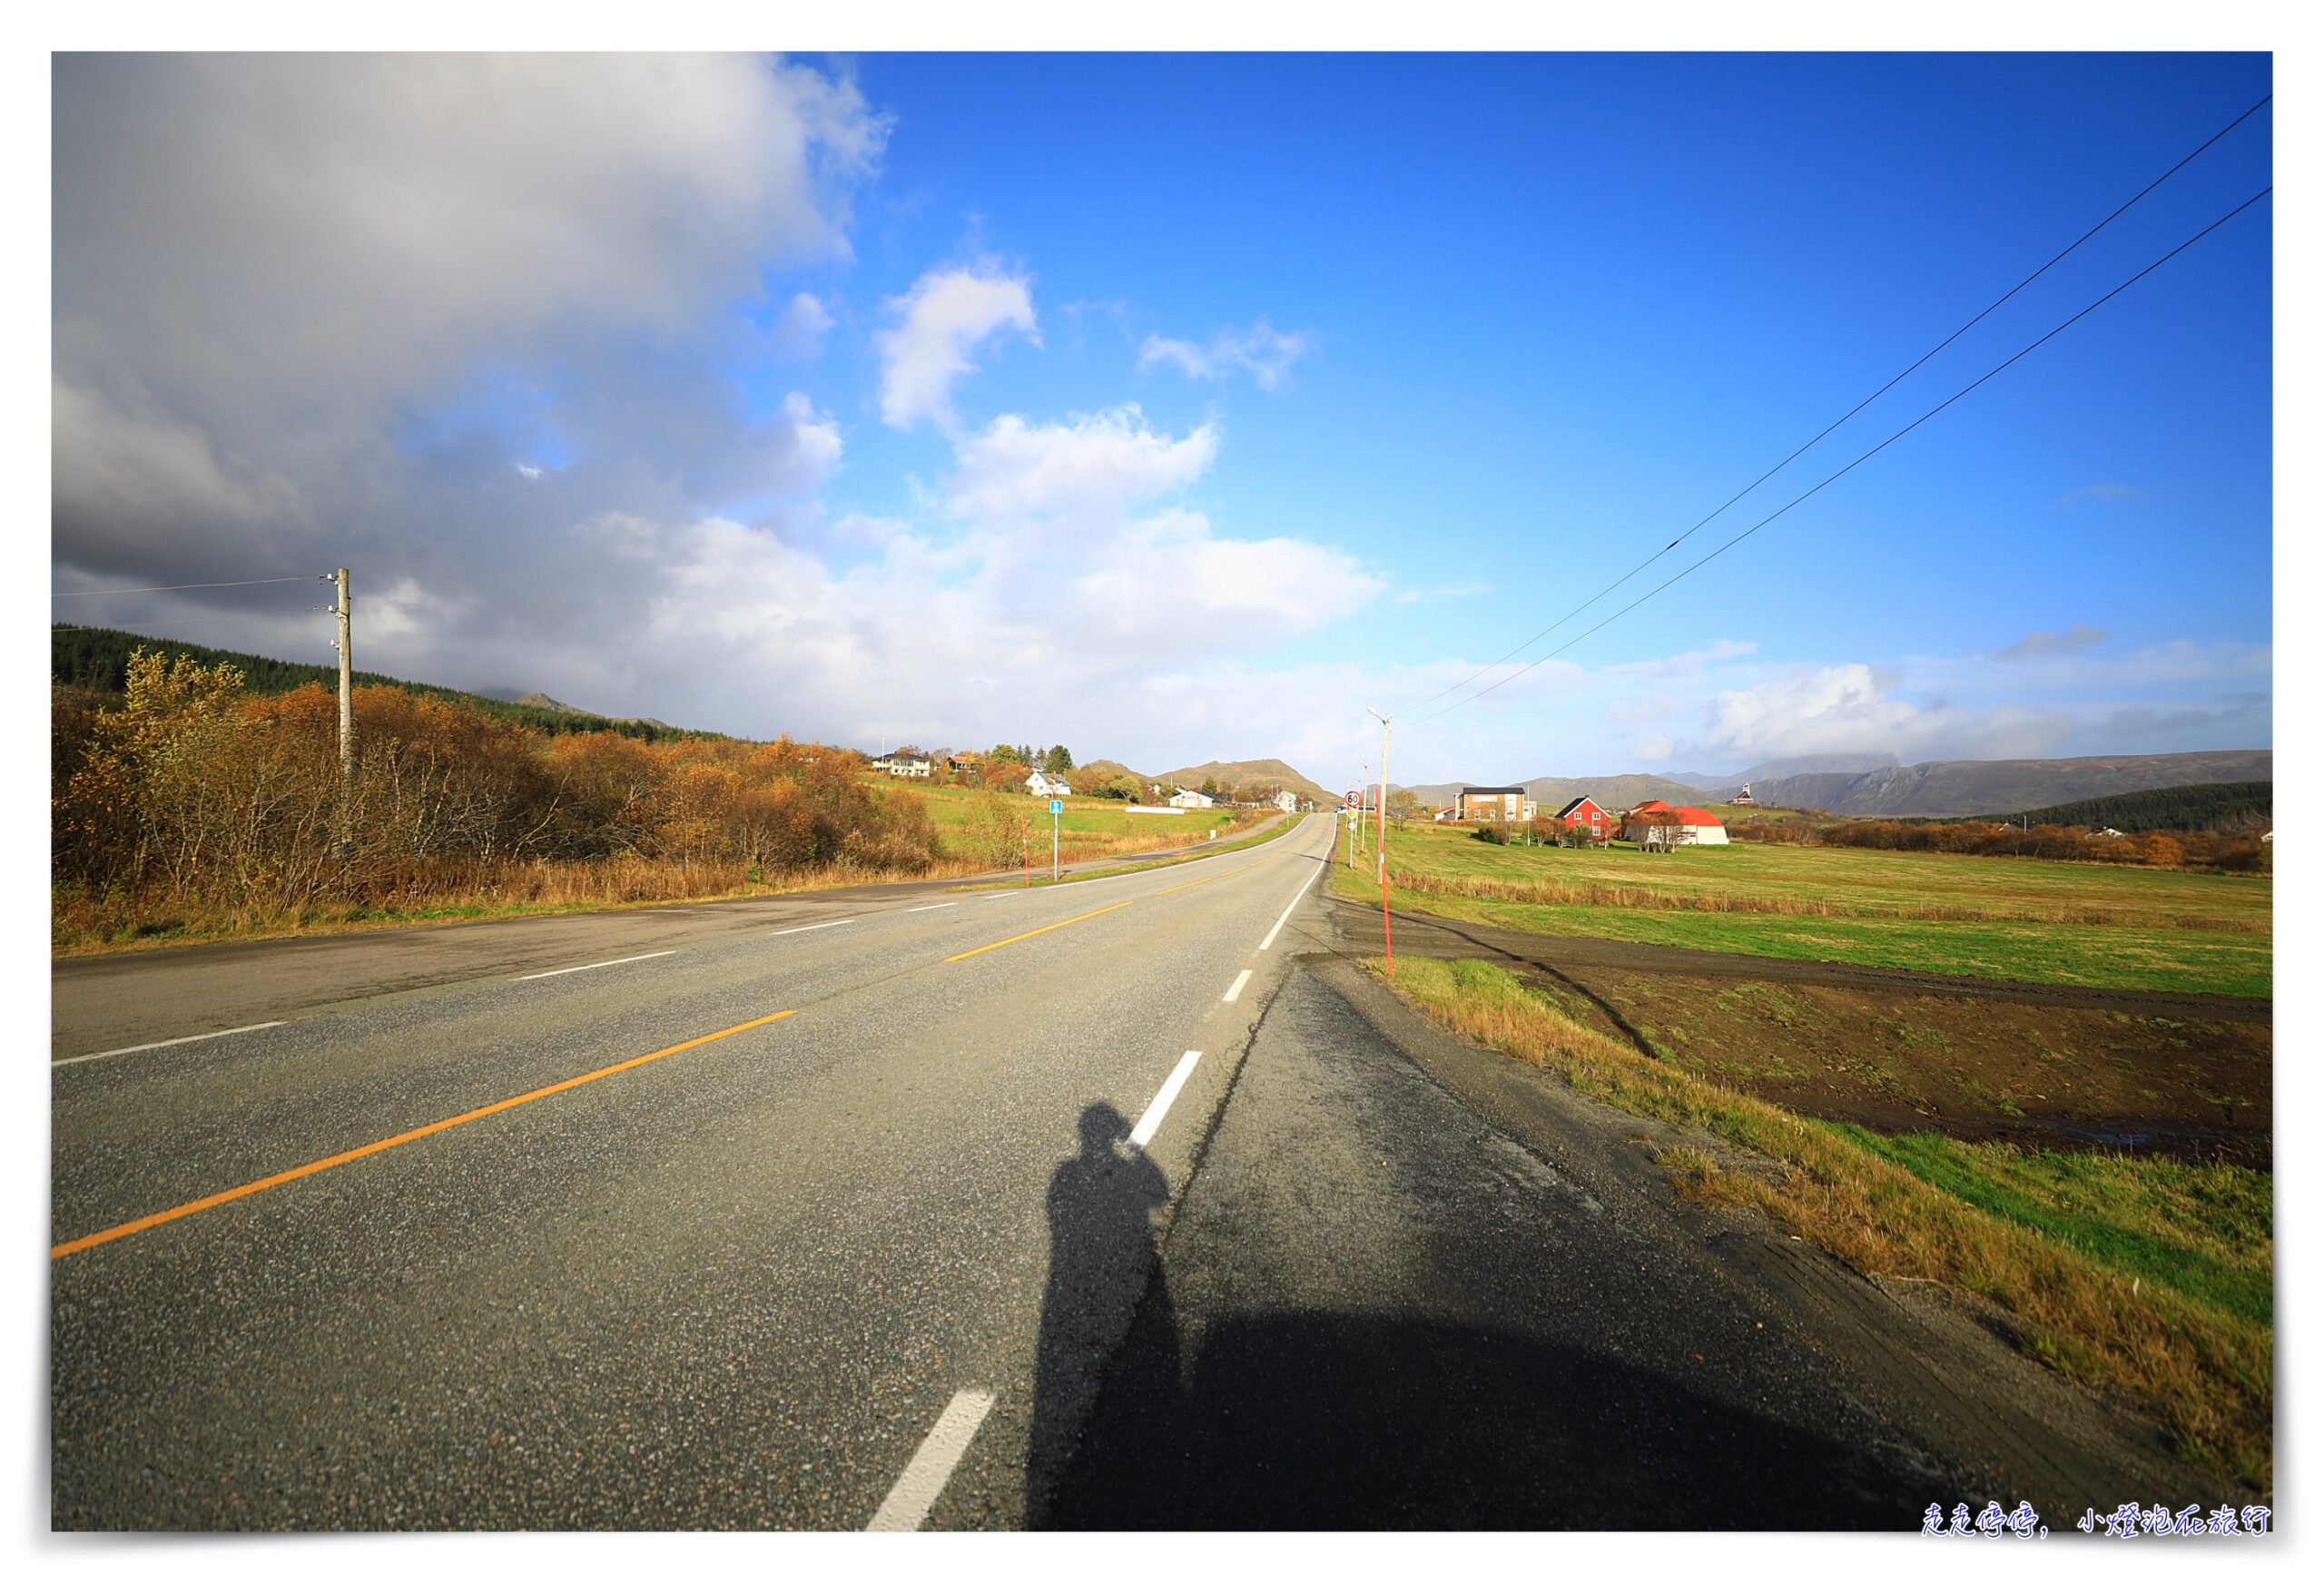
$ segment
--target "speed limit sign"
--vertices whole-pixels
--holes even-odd
[[[1349,790],[1344,794],[1344,806],[1351,811],[1362,806],[1362,795],[1358,791]]]

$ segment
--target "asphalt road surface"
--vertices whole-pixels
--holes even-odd
[[[1950,1314],[1923,1311],[1750,1227],[1703,1224],[1671,1195],[1636,1141],[1647,1126],[1600,1114],[1540,1074],[1436,1036],[1342,959],[1349,910],[1318,895],[1331,821],[1318,817],[1278,842],[1161,870],[1029,892],[891,889],[747,907],[612,914],[60,966],[53,978],[52,1517],[57,1528],[1915,1527],[1928,1500],[2168,1499],[2177,1476],[2152,1441]]]
[[[1276,925],[1314,890],[1331,826],[1321,817],[1278,841],[1172,868],[1043,890],[810,898],[797,912],[619,961],[666,913],[556,919],[564,959],[510,961],[498,928],[441,931],[486,972],[364,978],[356,964],[434,931],[235,949],[236,1021],[276,1024],[173,1044],[155,997],[65,963],[57,974],[52,1174],[53,1519],[61,1528],[862,1527],[872,1522],[1016,1527],[1039,1500],[1152,1262],[1146,1217],[1184,1179],[1304,924]],[[340,960],[358,992],[320,1003],[310,965]],[[188,994],[183,1034],[213,1030],[221,1006]],[[128,999],[144,1048],[106,1055]],[[295,1007],[267,1003],[269,980],[290,981]],[[170,973],[172,952],[128,965]]]

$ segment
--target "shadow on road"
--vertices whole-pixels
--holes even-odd
[[[1079,1153],[1057,1165],[1046,1197],[1051,1254],[1039,1328],[1026,1486],[1027,1524],[1038,1524],[1078,1429],[1097,1393],[1100,1368],[1118,1351],[1135,1314],[1145,1342],[1135,1366],[1121,1373],[1127,1388],[1176,1393],[1178,1364],[1176,1318],[1155,1250],[1150,1214],[1168,1203],[1168,1179],[1142,1150],[1128,1145],[1128,1126],[1112,1105],[1088,1105],[1079,1118]],[[1117,1360],[1117,1372],[1130,1362],[1127,1352]],[[1156,1373],[1152,1381],[1140,1377],[1141,1368]]]
[[[1863,1452],[1713,1399],[1685,1383],[1686,1355],[1657,1372],[1526,1337],[1445,1324],[1316,1312],[1233,1319],[1209,1327],[1188,1387],[1178,1390],[1177,1316],[1142,1313],[1044,1519],[1046,1527],[1088,1529],[1911,1529],[1930,1495]]]

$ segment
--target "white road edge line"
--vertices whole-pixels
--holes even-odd
[[[121,1055],[166,1047],[251,1031],[255,1031],[284,1025],[281,1019],[265,1022],[87,1054],[52,1061],[53,1067]]]
[[[515,981],[525,981],[594,969],[600,968],[659,958],[676,953],[675,949],[666,950],[516,977]]]
[[[1128,1141],[1132,1146],[1142,1149],[1148,1144],[1166,1116],[1172,1104],[1200,1058],[1200,1051],[1188,1049],[1181,1058],[1143,1114],[1131,1133]]]
[[[1228,1003],[1235,1002],[1254,974],[1251,969],[1244,969],[1238,975],[1224,996],[1222,1000]]]
[[[771,931],[775,936],[784,935],[838,926],[857,921],[854,918],[830,921]]]
[[[1259,948],[1262,952],[1270,949],[1279,932],[1303,898],[1307,889],[1314,884],[1324,870],[1319,868],[1315,874],[1301,885],[1274,926],[1268,932]]]
[[[958,902],[944,902],[904,909],[910,912],[915,912],[936,909],[956,906]]]
[[[996,1397],[989,1391],[964,1390],[957,1392],[931,1429],[867,1526],[865,1532],[915,1532],[927,1517],[993,1404]]]

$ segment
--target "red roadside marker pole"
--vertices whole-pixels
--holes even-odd
[[[1374,710],[1370,712],[1383,722],[1383,749],[1378,796],[1378,842],[1377,874],[1381,898],[1386,970],[1391,978],[1393,974],[1393,936],[1386,869],[1386,797],[1391,726],[1391,718]]]

